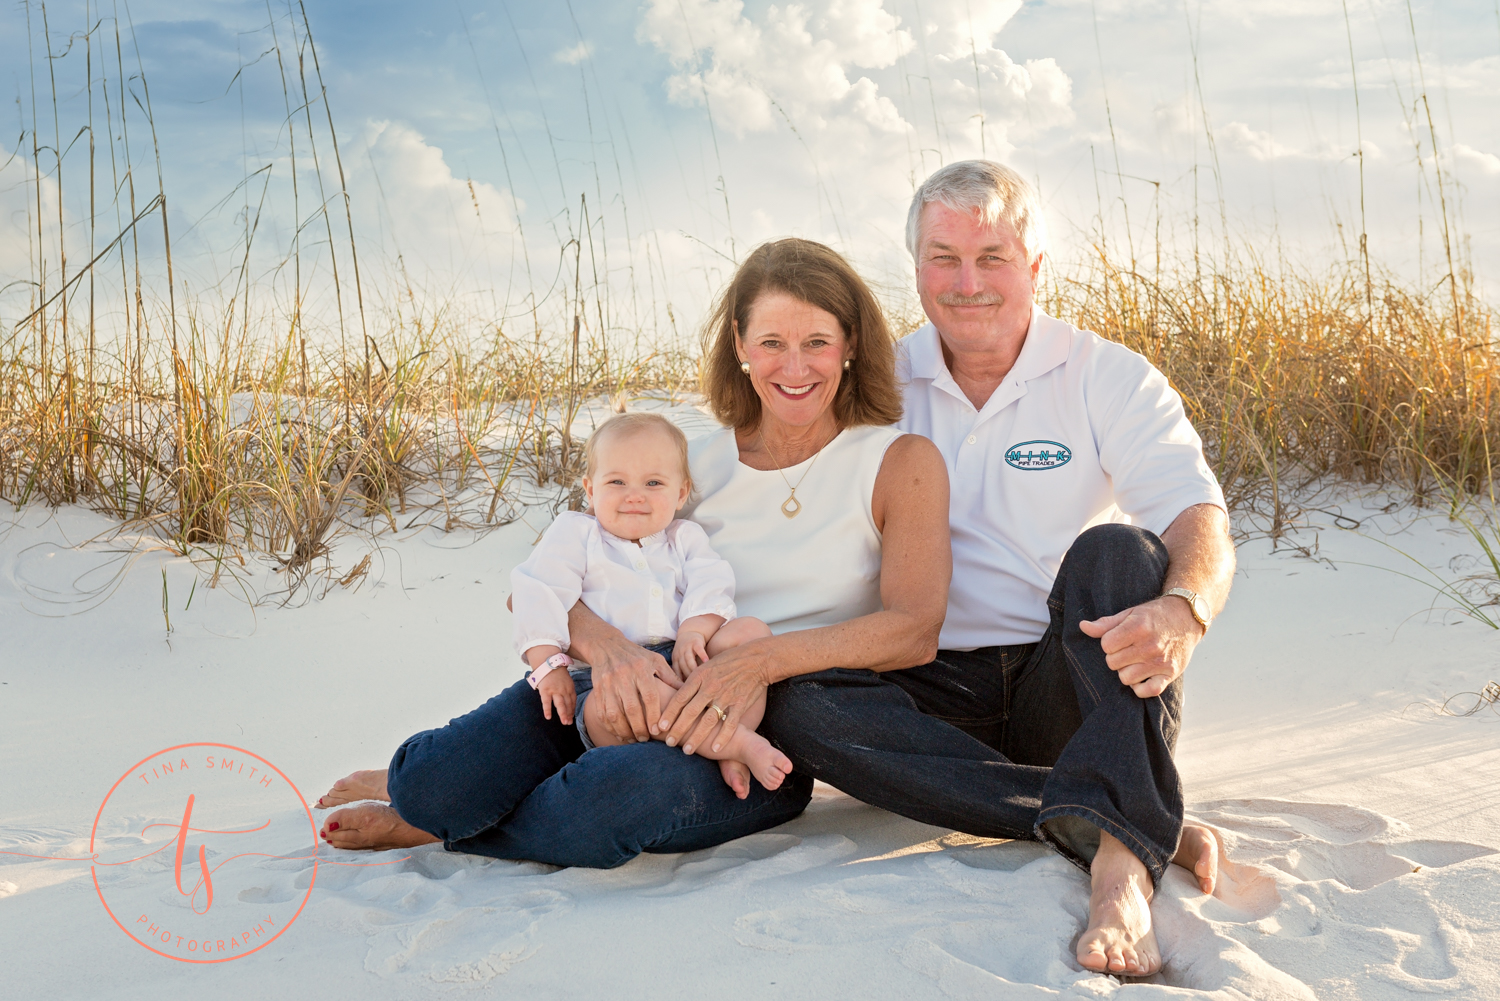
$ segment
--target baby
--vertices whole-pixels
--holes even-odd
[[[548,529],[530,557],[512,572],[515,647],[531,669],[528,680],[539,693],[547,720],[555,710],[564,725],[577,725],[586,749],[625,743],[607,727],[601,700],[578,699],[570,673],[568,611],[580,598],[597,615],[664,659],[656,679],[662,706],[699,664],[723,651],[772,633],[758,618],[736,618],[733,570],[712,549],[701,526],[673,518],[692,492],[686,440],[681,430],[659,414],[635,413],[614,417],[596,430],[585,446],[586,470],[583,482],[591,513],[562,513]],[[763,696],[743,714],[742,723],[717,753],[706,744],[696,753],[718,761],[726,782],[742,800],[750,791],[742,765],[768,790],[776,790],[793,767],[789,759],[754,731],[764,712]]]

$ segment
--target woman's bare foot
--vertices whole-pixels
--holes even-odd
[[[440,841],[440,839],[407,823],[389,805],[367,804],[336,811],[326,819],[320,834],[333,848],[376,850],[414,847]]]
[[[1091,866],[1090,918],[1088,927],[1080,937],[1077,948],[1077,958],[1081,966],[1094,971],[1136,977],[1150,976],[1161,967],[1160,953],[1152,928],[1150,905],[1153,889],[1150,876],[1144,865],[1119,841],[1105,832],[1101,832],[1099,849]]]
[[[740,727],[741,739],[737,757],[744,762],[761,785],[769,791],[777,790],[794,768],[790,759],[758,734]]]
[[[342,779],[336,781],[330,791],[318,800],[315,806],[320,809],[329,809],[333,807],[364,800],[391,801],[387,789],[387,769],[359,770]]]
[[[1201,891],[1209,895],[1213,895],[1218,879],[1218,861],[1220,845],[1217,833],[1209,826],[1188,824],[1184,826],[1178,850],[1172,862],[1194,874]]]
[[[726,783],[735,794],[737,798],[742,800],[747,798],[750,790],[749,784],[751,776],[750,769],[743,763],[737,760],[723,759],[719,763],[721,775]]]

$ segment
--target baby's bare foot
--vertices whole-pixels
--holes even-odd
[[[741,758],[763,787],[771,791],[778,789],[786,777],[793,769],[792,761],[758,734],[749,731]]]
[[[377,804],[367,804],[336,811],[328,817],[319,833],[334,848],[357,850],[378,850],[413,847],[438,842],[440,839],[405,822],[391,806]]]
[[[719,761],[721,775],[726,783],[732,790],[738,799],[747,799],[750,789],[749,785],[751,776],[750,769],[741,761],[726,759]]]
[[[330,791],[320,798],[315,805],[318,809],[329,809],[333,807],[364,800],[377,800],[389,803],[390,798],[387,789],[387,769],[359,770],[342,779],[336,781]]]

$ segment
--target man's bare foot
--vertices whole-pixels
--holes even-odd
[[[320,809],[329,809],[333,807],[363,800],[377,800],[389,803],[390,799],[387,789],[387,769],[359,770],[342,779],[336,781],[330,791],[318,800],[315,806]]]
[[[1220,845],[1217,833],[1209,826],[1185,824],[1178,850],[1172,862],[1194,874],[1201,891],[1209,895],[1213,894],[1218,882],[1218,863]]]
[[[744,738],[739,756],[749,768],[751,772],[764,788],[771,792],[778,789],[787,775],[793,771],[793,765],[789,758],[773,746],[763,737],[753,732],[745,731],[741,728]]]
[[[334,811],[326,820],[319,834],[334,848],[374,850],[414,847],[438,842],[440,839],[407,823],[389,805],[368,804]]]
[[[1119,841],[1101,830],[1099,849],[1091,865],[1090,924],[1080,937],[1077,948],[1077,958],[1081,966],[1094,971],[1134,977],[1150,976],[1161,967],[1160,953],[1152,928],[1150,905],[1153,889],[1148,869]]]
[[[719,762],[721,775],[726,783],[735,794],[737,798],[742,800],[747,798],[750,790],[749,785],[751,774],[748,766],[737,760],[724,759]]]

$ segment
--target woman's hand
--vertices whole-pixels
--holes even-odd
[[[711,739],[713,750],[718,751],[734,732],[746,708],[767,691],[770,675],[770,651],[775,639],[761,639],[724,651],[701,665],[687,678],[661,714],[658,732],[666,733],[665,742],[670,746],[681,746],[685,753],[691,754]],[[712,706],[716,706],[726,714],[723,720]]]

